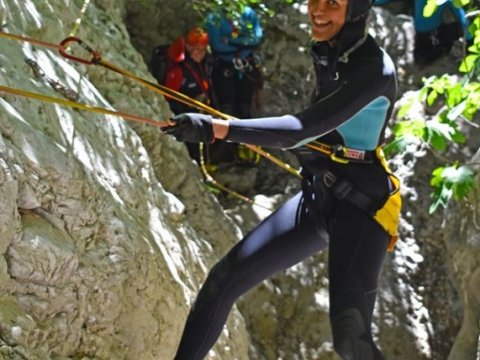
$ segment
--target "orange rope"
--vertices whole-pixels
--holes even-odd
[[[3,37],[19,41],[22,41],[50,48],[58,50],[60,49],[60,45],[55,44],[35,39],[18,35],[7,33],[0,31],[0,37]]]

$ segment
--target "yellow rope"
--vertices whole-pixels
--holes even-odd
[[[73,27],[69,35],[70,36],[75,36],[75,35],[79,28],[81,24],[83,18],[85,14],[87,9],[90,2],[90,0],[85,0],[85,1],[81,10],[80,13],[79,17],[75,20]]]
[[[0,86],[0,90],[1,92],[13,94],[19,96],[40,100],[45,102],[58,104],[92,112],[98,113],[106,115],[112,115],[121,117],[131,121],[138,122],[161,127],[167,125],[167,121],[158,121],[122,112],[114,111],[99,107],[92,106],[87,104],[80,103],[64,99],[52,97],[45,95],[18,89],[2,86]]]

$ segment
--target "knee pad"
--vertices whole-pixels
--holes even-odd
[[[332,324],[332,331],[334,348],[343,360],[375,360],[374,351],[371,344],[359,337],[364,334],[366,330],[365,324],[360,311],[354,308],[351,308],[344,310],[333,319]]]

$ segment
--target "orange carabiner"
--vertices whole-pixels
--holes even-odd
[[[79,62],[87,65],[96,64],[100,62],[101,58],[100,53],[94,50],[86,44],[78,37],[70,36],[61,41],[59,48],[59,52],[62,56],[71,60]],[[92,55],[91,61],[89,60],[68,54],[66,50],[66,46],[72,42],[76,43]]]

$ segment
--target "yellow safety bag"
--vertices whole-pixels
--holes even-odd
[[[376,155],[382,165],[388,174],[388,175],[393,186],[393,189],[383,207],[375,213],[374,218],[387,232],[391,237],[390,243],[388,249],[389,253],[393,251],[396,242],[398,238],[398,228],[402,203],[400,191],[400,180],[393,174],[388,165],[382,148],[378,147],[376,150]]]

